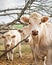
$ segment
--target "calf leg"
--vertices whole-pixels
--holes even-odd
[[[5,46],[5,51],[6,53],[7,49]],[[5,56],[7,57],[7,53]]]
[[[9,58],[10,54],[10,51],[9,53],[8,51],[7,56],[8,61],[10,57]]]
[[[35,49],[32,43],[30,46],[32,51],[33,59],[34,61],[35,59]]]
[[[10,51],[10,60],[13,61],[13,51]]]
[[[35,58],[34,64],[37,65],[44,65],[44,61],[43,60],[36,57]]]
[[[29,43],[30,45],[33,57],[33,60],[35,60],[35,47],[33,43],[33,42],[32,38]]]
[[[52,65],[52,49],[49,49],[48,52],[46,61],[46,65]]]
[[[46,55],[44,58],[44,65],[46,65]]]
[[[9,52],[5,55],[7,56],[7,60],[11,59],[10,58],[10,52]],[[5,49],[5,53],[8,49],[9,50],[6,46]]]
[[[34,65],[44,65],[44,61],[38,57],[38,55],[39,54],[37,48],[33,44],[30,44],[31,50],[32,50],[33,60],[34,60]],[[37,53],[38,53],[38,54]]]
[[[14,50],[12,50],[7,54],[9,55],[9,59],[12,61],[13,60],[13,56]]]
[[[21,44],[18,45],[19,51],[19,57],[22,57],[21,48]]]
[[[41,55],[40,50],[38,44],[36,44],[35,47],[35,57],[34,64],[37,65],[44,65],[44,60],[43,62],[44,57]]]

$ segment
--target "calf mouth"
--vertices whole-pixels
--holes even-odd
[[[37,33],[32,33],[33,36],[37,36],[39,34]]]

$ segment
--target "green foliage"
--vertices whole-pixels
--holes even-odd
[[[12,26],[16,29],[20,29],[23,28],[23,25],[19,24],[21,25],[16,25]]]

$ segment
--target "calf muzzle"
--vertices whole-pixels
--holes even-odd
[[[28,37],[26,40],[25,38],[25,42],[28,42],[29,41]]]
[[[34,30],[32,31],[32,35],[36,36],[37,34],[38,36],[38,31]]]

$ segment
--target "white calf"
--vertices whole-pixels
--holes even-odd
[[[41,65],[41,62],[40,61],[42,61],[42,59],[44,59],[44,56],[47,55],[47,65],[49,64],[50,65],[52,64],[52,62],[50,61],[52,59],[52,52],[50,52],[51,48],[50,46],[52,46],[52,38],[51,37],[52,37],[52,23],[48,22],[48,17],[47,16],[45,16],[44,17],[41,15],[39,13],[35,12],[32,13],[29,18],[29,20],[27,19],[27,17],[23,17],[23,22],[25,22],[26,23],[27,20],[27,23],[29,23],[29,25],[28,25],[28,30],[30,30],[28,31],[26,30],[27,33],[29,34],[29,33],[31,33],[31,36],[33,41],[33,54],[34,54],[34,59],[35,59],[35,65]],[[26,21],[24,20],[24,18],[27,19]],[[28,32],[30,32],[28,33]],[[22,19],[22,18],[21,19]]]
[[[21,41],[21,34],[16,30],[10,30],[2,36],[3,40],[4,40],[4,44],[5,50],[8,50],[13,47],[20,41]],[[12,50],[11,51],[7,53],[7,59],[13,60],[13,57],[14,49]],[[22,57],[21,50],[21,44],[18,45],[19,49],[19,56]]]

